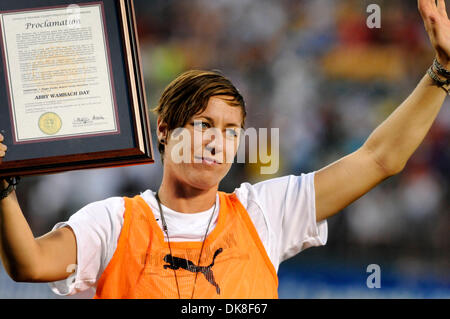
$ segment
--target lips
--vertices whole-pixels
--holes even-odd
[[[195,156],[195,159],[200,160],[201,160],[203,164],[211,165],[215,165],[222,164],[216,160],[212,158],[206,157],[199,157]]]

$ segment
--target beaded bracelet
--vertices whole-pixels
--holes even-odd
[[[446,69],[438,62],[436,58],[434,58],[433,65],[435,68],[438,74],[448,79],[450,78],[450,71]]]
[[[445,91],[447,95],[450,94],[450,79],[447,79],[444,81],[440,79],[433,69],[433,64],[427,71],[428,75],[433,79],[437,86],[441,88]]]

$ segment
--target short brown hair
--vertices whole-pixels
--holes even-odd
[[[241,108],[243,116],[241,127],[244,128],[246,115],[245,104],[244,100],[240,93],[230,81],[217,71],[190,70],[181,74],[168,85],[163,92],[158,104],[152,111],[162,118],[160,120],[168,125],[168,132],[180,127],[184,127],[189,120],[195,115],[201,113],[206,109],[209,99],[214,96],[228,96],[232,98],[223,98],[230,106],[239,107]],[[158,151],[163,155],[165,146],[158,141]]]

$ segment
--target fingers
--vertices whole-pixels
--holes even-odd
[[[438,0],[437,7],[440,14],[447,18],[448,18],[446,8],[445,0]]]
[[[436,23],[437,18],[441,15],[438,10],[436,3],[436,0],[418,0],[418,7],[419,11],[424,23],[425,29],[426,29],[428,33],[432,31],[434,27],[433,25]]]
[[[418,0],[418,7],[420,12],[426,12],[430,10],[431,10],[436,7],[436,1],[434,0]]]
[[[446,8],[445,0],[418,0],[418,7],[421,14],[423,18],[429,17],[436,13],[438,13],[447,18],[448,18]]]
[[[421,14],[424,19],[427,15],[428,16],[437,12],[438,7],[436,3],[436,0],[418,0],[418,7]],[[444,8],[445,6],[445,1],[443,0],[438,0],[438,2],[444,2]],[[440,6],[442,7],[442,3]]]
[[[421,16],[424,22],[424,24],[427,30],[429,29],[430,25],[429,16],[433,9],[432,5],[435,5],[435,0],[418,0],[418,8]]]
[[[4,157],[6,155],[7,147],[6,145],[2,144],[2,143],[4,140],[4,138],[2,134],[0,134],[0,157]]]

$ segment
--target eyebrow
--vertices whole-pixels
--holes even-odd
[[[228,123],[224,126],[227,127],[231,127],[229,126],[237,127],[241,127],[241,123],[238,124],[234,123]],[[214,120],[211,118],[207,116],[203,115],[198,115],[198,117],[202,117],[209,121],[209,122],[214,123]]]

